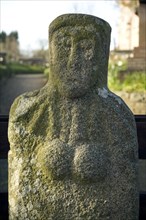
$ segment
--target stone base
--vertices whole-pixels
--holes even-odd
[[[128,61],[128,69],[131,70],[137,70],[137,71],[141,70],[146,71],[146,59],[142,58],[129,58]]]
[[[143,47],[141,46],[139,47],[135,47],[134,50],[134,57],[137,58],[145,58],[146,60],[146,49],[143,45]]]
[[[128,61],[128,69],[131,70],[144,70],[145,72],[146,68],[146,51],[145,47],[135,47],[133,53],[134,51],[134,56],[133,58],[129,58]]]

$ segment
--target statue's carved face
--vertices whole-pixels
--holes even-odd
[[[96,83],[97,79],[98,65],[97,66],[98,60],[98,55],[97,48],[98,48],[97,44],[101,45],[100,40],[100,36],[95,31],[93,25],[89,25],[85,27],[80,26],[74,27],[69,26],[67,27],[63,27],[53,33],[50,44],[50,66],[51,74],[53,82],[57,85],[59,92],[63,95],[67,97],[78,97],[83,95],[88,92],[89,89]]]

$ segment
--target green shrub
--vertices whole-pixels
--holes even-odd
[[[132,92],[136,91],[138,92],[142,92],[146,91],[146,73],[142,72],[132,72],[134,73],[130,73],[126,75],[124,80],[122,84],[122,90],[124,90],[128,92]]]
[[[127,69],[127,65],[125,61],[123,62],[121,61],[117,62],[113,62],[113,61],[109,63],[108,74],[108,85],[110,90],[114,91],[118,91],[137,92],[145,92],[146,90],[146,73],[142,71],[128,72]]]
[[[0,65],[0,79],[4,77],[9,77],[13,74],[12,73],[9,66],[4,65]]]
[[[4,65],[0,65],[0,79],[4,77],[8,77],[14,74],[24,74],[43,73],[44,71],[44,67],[36,65],[30,65],[15,63],[9,63],[11,64]]]
[[[10,67],[12,72],[12,73],[17,74],[27,74],[32,73],[30,74],[35,73],[42,73],[44,70],[45,69],[41,66],[33,65],[23,64],[15,63],[11,63]]]

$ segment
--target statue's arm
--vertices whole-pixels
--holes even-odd
[[[10,144],[10,146],[17,143],[17,138],[19,131],[19,115],[18,117],[17,112],[19,108],[19,106],[22,101],[22,96],[20,96],[16,98],[13,103],[11,107],[9,116],[8,131],[8,137]]]
[[[14,101],[11,107],[9,116],[8,133],[8,137],[10,144],[10,149],[15,151],[18,148],[25,148],[25,142],[29,137],[28,133],[26,128],[27,122],[26,118],[30,110],[33,106],[32,101],[33,97],[29,96],[30,93],[25,93],[25,94],[18,96]]]

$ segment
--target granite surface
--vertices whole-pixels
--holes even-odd
[[[107,84],[107,68],[109,52],[110,33],[111,29],[108,23],[96,17],[82,14],[67,14],[57,18],[50,24],[50,73],[48,83],[42,89],[27,93],[20,96],[15,100],[11,108],[9,124],[9,139],[10,143],[9,160],[9,206],[10,220],[20,219],[18,220],[42,220],[86,220],[104,220],[108,219],[113,220],[138,220],[138,202],[139,198],[138,179],[138,166],[137,139],[135,123],[132,113],[122,100],[108,89]]]

